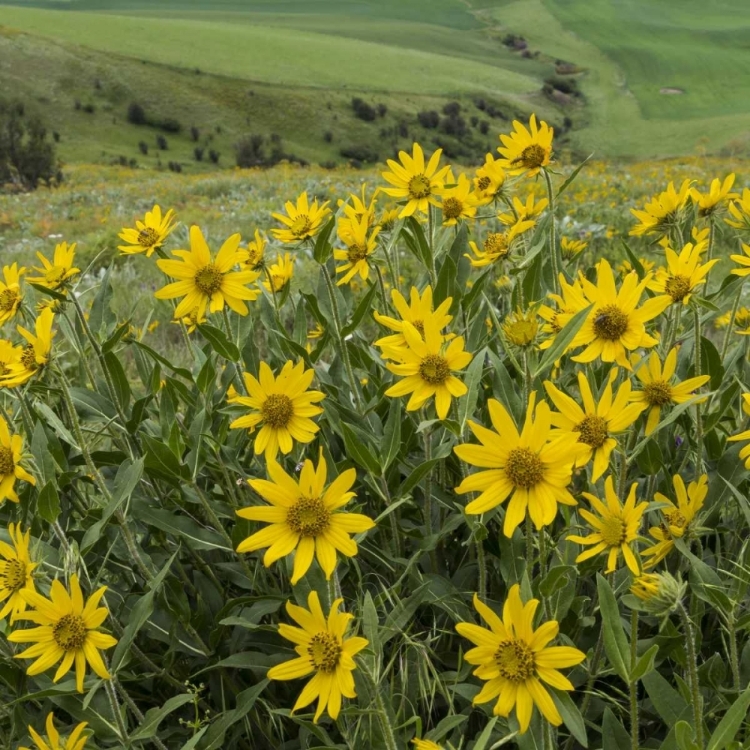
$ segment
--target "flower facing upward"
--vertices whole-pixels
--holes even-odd
[[[534,226],[534,221],[519,221],[509,228],[500,232],[491,232],[486,235],[481,251],[474,241],[469,242],[473,255],[463,254],[468,259],[473,267],[484,267],[506,258],[514,247],[518,238]]]
[[[357,697],[352,673],[356,666],[353,657],[370,644],[366,639],[359,637],[345,638],[348,625],[353,618],[352,614],[337,612],[344,599],[334,601],[327,617],[323,613],[317,592],[311,591],[308,597],[308,609],[287,602],[286,608],[289,615],[300,627],[283,624],[279,625],[279,635],[295,644],[298,657],[271,668],[266,676],[273,680],[291,680],[313,675],[299,696],[292,710],[294,712],[309,705],[317,698],[318,704],[314,719],[315,724],[325,710],[335,722],[339,715],[343,697],[352,698]]]
[[[350,490],[356,479],[356,470],[349,469],[342,473],[326,489],[327,467],[321,451],[317,470],[310,459],[305,460],[298,481],[288,475],[274,459],[268,459],[267,466],[270,481],[257,479],[249,481],[250,486],[271,506],[254,506],[238,510],[236,514],[245,519],[263,522],[270,525],[242,541],[236,550],[241,553],[250,552],[267,547],[263,562],[267,567],[296,550],[291,582],[293,586],[305,575],[315,555],[321,568],[329,581],[336,566],[336,551],[350,558],[358,553],[357,544],[349,535],[364,532],[374,527],[374,522],[365,515],[340,511],[356,495]]]
[[[0,279],[0,326],[12,319],[18,310],[22,301],[22,295],[20,289],[20,276],[27,270],[24,268],[18,268],[18,263],[14,263],[10,266],[3,266],[3,271],[4,281]]]
[[[606,573],[615,572],[618,560],[621,553],[629,569],[637,576],[641,574],[641,567],[632,546],[638,537],[638,531],[644,511],[648,505],[647,501],[636,505],[636,493],[637,483],[632,484],[624,506],[620,501],[614,487],[613,477],[609,475],[605,482],[605,492],[606,506],[598,497],[586,492],[582,493],[598,513],[599,517],[583,508],[578,511],[595,532],[585,537],[574,535],[566,536],[567,540],[591,547],[578,555],[576,563],[582,562],[603,552],[608,552]]]
[[[31,643],[35,644],[14,657],[25,659],[36,659],[27,669],[28,676],[38,675],[61,662],[52,681],[57,682],[75,665],[77,691],[82,694],[87,662],[101,679],[111,679],[99,652],[116,645],[117,639],[98,630],[109,613],[108,608],[97,606],[106,591],[106,586],[99,588],[85,603],[77,577],[74,573],[70,580],[70,594],[58,579],[52,582],[49,599],[36,592],[25,591],[23,595],[32,609],[18,615],[18,620],[29,620],[37,624],[35,628],[14,630],[7,639],[14,643]]]
[[[19,357],[5,366],[6,373],[0,377],[0,387],[15,387],[21,385],[29,380],[41,369],[48,364],[50,356],[53,336],[52,327],[54,319],[54,314],[50,308],[45,308],[39,315],[35,322],[35,334],[20,326],[17,327],[18,332],[26,339],[27,343]]]
[[[35,591],[32,573],[38,564],[31,560],[29,552],[30,529],[23,533],[20,526],[11,523],[8,527],[8,533],[12,542],[12,546],[0,540],[0,602],[3,606],[0,610],[0,621],[10,614],[12,623],[26,608],[26,602],[21,591]]]
[[[347,283],[358,274],[363,280],[367,280],[369,276],[369,259],[377,248],[377,237],[381,229],[377,226],[368,236],[369,228],[369,215],[364,215],[359,218],[350,218],[343,226],[339,223],[338,236],[346,245],[346,249],[336,249],[333,254],[336,261],[343,261],[342,265],[336,266],[336,273],[343,273],[342,277],[337,282],[337,286]]]
[[[529,123],[529,130],[519,121],[513,121],[514,131],[509,135],[499,135],[503,146],[498,148],[499,153],[503,157],[500,163],[512,175],[526,174],[529,178],[537,175],[541,169],[549,165],[552,158],[552,144],[554,129],[548,126],[546,122],[542,121],[537,125],[536,115],[532,113]]]
[[[665,248],[668,267],[658,269],[653,279],[646,285],[649,289],[663,295],[668,295],[674,303],[688,304],[691,295],[697,287],[705,283],[705,279],[711,268],[720,260],[716,258],[701,265],[701,256],[704,248],[688,242],[678,254],[669,247]]]
[[[86,744],[88,737],[82,734],[87,725],[87,722],[80,723],[75,727],[70,735],[62,742],[60,735],[54,725],[54,715],[51,711],[47,716],[46,723],[47,738],[46,740],[36,732],[32,726],[28,727],[30,735],[36,746],[37,750],[82,750]],[[19,750],[30,750],[29,748],[19,747]]]
[[[441,193],[450,167],[448,166],[438,169],[442,149],[435,150],[425,166],[424,154],[420,145],[414,142],[412,156],[403,150],[398,153],[400,162],[390,159],[386,162],[391,171],[381,173],[382,177],[393,187],[381,189],[388,195],[406,202],[399,214],[399,218],[411,216],[416,212],[427,213],[430,205],[439,206],[437,198]]]
[[[348,201],[338,200],[338,207],[343,210],[344,215],[339,217],[337,223],[337,231],[339,238],[347,244],[351,244],[351,241],[347,239],[347,234],[351,232],[353,223],[360,223],[364,219],[368,228],[372,226],[375,222],[375,209],[377,201],[374,195],[368,203],[366,196],[367,185],[363,183],[361,187],[361,195],[350,193]]]
[[[686,179],[681,185],[679,191],[675,189],[673,182],[669,182],[667,190],[655,196],[646,203],[643,210],[631,209],[631,213],[641,222],[630,231],[630,235],[636,236],[655,233],[663,235],[682,221],[691,198],[691,181]]]
[[[319,206],[317,200],[309,203],[307,193],[303,191],[297,199],[296,205],[290,201],[285,202],[286,215],[281,213],[272,213],[273,218],[285,225],[285,229],[276,228],[271,230],[274,237],[284,243],[295,243],[303,241],[316,235],[331,212],[328,206],[328,201]]]
[[[404,321],[402,332],[406,343],[404,347],[384,347],[384,355],[391,360],[386,366],[389,371],[403,378],[384,393],[387,397],[395,398],[411,394],[406,411],[416,410],[434,396],[438,418],[442,420],[447,417],[452,398],[463,396],[469,390],[453,373],[464,369],[472,361],[472,355],[464,350],[464,337],[456,337],[447,342],[446,337],[442,336],[433,318],[424,319],[424,336],[411,323]]]
[[[734,228],[739,229],[750,230],[750,188],[744,188],[741,197],[738,197],[729,204],[728,211],[733,218],[725,217],[724,221]]]
[[[288,252],[283,255],[278,252],[276,262],[267,267],[267,278],[263,282],[264,288],[270,293],[283,291],[292,279],[294,271],[294,262]]]
[[[657,352],[653,352],[649,355],[647,363],[634,356],[635,374],[644,386],[644,390],[632,392],[629,399],[633,402],[642,404],[649,409],[645,434],[650,435],[656,427],[660,419],[661,409],[671,403],[678,404],[686,402],[693,397],[694,391],[709,381],[710,375],[704,375],[688,379],[675,385],[670,383],[675,373],[678,348],[674,347],[668,354],[664,361],[663,368]]]
[[[64,242],[56,245],[52,262],[48,260],[43,254],[38,252],[37,256],[43,266],[33,268],[42,275],[37,277],[27,277],[27,282],[53,290],[61,289],[69,279],[80,273],[80,269],[73,267],[76,243],[69,245]]]
[[[528,347],[534,344],[539,328],[536,310],[529,310],[525,312],[519,308],[514,312],[507,315],[502,324],[502,331],[509,343],[515,346],[523,348]]]
[[[313,369],[305,370],[301,360],[295,365],[288,360],[276,378],[271,369],[265,362],[260,362],[259,379],[246,372],[243,379],[249,396],[233,395],[228,398],[229,403],[249,407],[250,413],[233,421],[229,427],[236,429],[245,428],[253,432],[258,425],[262,424],[255,440],[254,449],[256,454],[265,453],[266,459],[275,458],[279,450],[286,455],[292,450],[293,442],[310,443],[320,428],[310,419],[324,410],[315,404],[325,397],[322,392],[309,389],[315,374]]]
[[[608,468],[611,454],[618,444],[617,439],[612,435],[624,431],[637,420],[644,407],[639,404],[627,404],[631,394],[631,382],[627,380],[619,386],[615,395],[612,386],[617,374],[617,368],[613,368],[598,404],[594,399],[590,385],[584,372],[578,372],[578,382],[583,409],[575,400],[547,380],[544,384],[545,390],[559,412],[551,415],[552,424],[559,429],[561,434],[574,435],[586,449],[582,454],[579,465],[583,465],[593,458],[592,482],[596,482]]]
[[[491,153],[487,153],[484,164],[476,170],[475,176],[473,179],[475,195],[477,200],[477,205],[486,205],[496,200],[502,196],[506,178],[506,174],[504,169]]]
[[[579,240],[575,240],[565,236],[561,238],[560,245],[562,258],[567,261],[571,261],[580,255],[587,246],[587,242]]]
[[[489,511],[502,503],[510,496],[503,527],[504,534],[509,538],[528,514],[538,530],[552,523],[557,515],[557,503],[575,506],[576,501],[567,489],[571,481],[573,466],[583,453],[576,436],[560,436],[554,439],[551,433],[551,416],[549,407],[544,401],[535,406],[535,394],[531,394],[524,425],[520,434],[505,408],[497,400],[489,399],[488,406],[494,432],[475,422],[469,421],[470,428],[482,445],[464,444],[455,447],[454,451],[462,461],[487,470],[468,476],[455,490],[459,493],[481,491],[480,495],[466,506],[467,514],[479,514]]]
[[[539,217],[548,206],[548,198],[542,198],[537,201],[534,193],[529,193],[525,202],[521,201],[518,197],[514,196],[512,200],[513,210],[498,215],[498,220],[502,223],[509,226],[522,221],[531,221],[535,223]]]
[[[738,194],[730,192],[735,180],[735,174],[731,173],[725,178],[723,182],[717,178],[712,181],[708,193],[704,195],[695,188],[691,188],[691,196],[698,208],[699,216],[706,217],[712,216],[721,210],[731,200],[739,197]]]
[[[562,724],[562,718],[544,683],[556,689],[570,691],[575,690],[572,684],[558,669],[579,665],[586,658],[584,653],[572,647],[547,645],[559,634],[559,622],[552,620],[544,623],[535,629],[532,622],[540,601],[534,598],[524,604],[521,599],[519,584],[514,584],[504,605],[502,619],[474,594],[474,606],[490,630],[471,623],[460,623],[455,626],[458,633],[476,645],[464,654],[467,663],[478,666],[472,674],[487,682],[473,700],[474,705],[497,699],[493,711],[495,715],[507,717],[514,708],[522,734],[528,729],[535,704],[547,721],[555,726]]]
[[[639,280],[636,272],[627,274],[618,292],[615,285],[614,276],[609,262],[603,258],[597,265],[597,285],[581,277],[581,283],[585,296],[593,306],[586,320],[571,344],[571,348],[585,346],[583,352],[573,357],[574,361],[591,362],[600,357],[603,362],[615,362],[627,369],[632,369],[625,352],[643,347],[650,348],[657,344],[657,340],[646,332],[645,323],[659,315],[673,301],[670,296],[664,295],[646,300],[639,308],[638,305],[649,279]]]
[[[126,244],[117,248],[124,254],[137,254],[145,252],[147,257],[151,257],[154,251],[161,247],[174,228],[174,212],[171,208],[163,215],[159,205],[154,205],[153,209],[145,213],[144,221],[136,220],[136,228],[123,228],[119,236]]]
[[[388,352],[394,349],[398,350],[404,347],[408,346],[403,331],[405,322],[409,323],[417,330],[420,335],[424,335],[424,325],[426,320],[432,320],[438,331],[442,331],[452,320],[452,316],[448,314],[452,304],[452,298],[445,299],[437,308],[433,310],[433,295],[432,288],[428,285],[421,295],[416,287],[412,287],[410,291],[410,300],[408,304],[402,294],[396,289],[391,290],[391,298],[397,313],[401,316],[401,320],[374,312],[374,317],[377,322],[398,333],[376,340],[375,345],[383,349],[382,355],[384,359],[389,358]]]
[[[443,226],[456,226],[459,221],[473,218],[476,214],[477,208],[477,201],[472,191],[471,183],[465,174],[460,174],[457,181],[453,179],[453,174],[449,173],[446,183],[456,183],[451,187],[445,187],[442,193],[442,199],[441,208],[443,216]]]
[[[240,235],[236,233],[225,241],[214,259],[199,227],[193,224],[190,229],[190,250],[175,250],[171,253],[182,260],[159,259],[156,264],[164,273],[180,280],[164,287],[155,293],[155,297],[162,300],[183,297],[173,313],[176,320],[197,309],[198,318],[203,316],[207,308],[211,312],[221,312],[226,305],[235,312],[244,316],[249,312],[244,300],[255,300],[259,294],[258,289],[250,289],[247,285],[258,279],[259,273],[250,270],[232,271],[242,260],[242,253],[239,249]]]
[[[241,255],[241,263],[243,268],[254,271],[258,271],[264,268],[265,262],[265,250],[267,242],[265,237],[256,229],[254,235],[254,239],[248,242],[247,249],[240,251]]]
[[[654,567],[674,549],[674,539],[683,537],[690,529],[691,524],[702,507],[708,492],[708,477],[704,473],[697,480],[690,483],[687,489],[681,475],[673,475],[673,484],[677,505],[661,493],[655,493],[654,500],[667,506],[660,509],[664,520],[659,526],[649,528],[649,535],[656,540],[655,544],[643,551],[642,556],[649,559],[646,568]]]

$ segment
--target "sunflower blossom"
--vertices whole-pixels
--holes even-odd
[[[305,460],[298,481],[288,475],[274,459],[268,459],[267,469],[270,480],[247,480],[253,490],[268,502],[270,506],[254,506],[238,510],[237,515],[248,520],[270,524],[241,542],[236,551],[242,553],[267,548],[263,562],[267,567],[296,550],[291,582],[294,586],[307,572],[315,556],[328,581],[335,570],[338,552],[348,557],[354,557],[358,551],[357,543],[349,535],[366,531],[376,526],[370,518],[362,514],[345,512],[341,510],[355,495],[351,488],[356,479],[356,470],[349,469],[342,473],[326,489],[327,467],[321,452],[317,469],[309,459]]]
[[[274,459],[280,449],[285,455],[291,452],[295,440],[303,444],[311,442],[320,428],[310,419],[324,412],[322,408],[315,404],[326,396],[321,392],[309,389],[315,374],[313,369],[305,370],[301,360],[295,365],[290,361],[286,362],[277,377],[265,362],[260,362],[259,379],[248,373],[244,372],[244,382],[249,396],[236,394],[228,397],[228,403],[249,407],[250,413],[234,420],[229,427],[233,429],[247,429],[252,433],[258,425],[262,425],[255,440],[254,449],[256,454],[265,453],[266,459]]]
[[[406,345],[402,347],[384,346],[381,341],[384,357],[393,361],[386,364],[388,370],[403,378],[385,392],[386,396],[394,398],[411,394],[406,411],[417,410],[434,396],[438,419],[446,419],[453,398],[458,398],[466,394],[468,389],[453,373],[464,369],[472,361],[472,355],[464,350],[464,337],[455,337],[448,342],[447,337],[442,336],[433,317],[423,321],[424,337],[410,322],[404,321],[402,331]]]
[[[574,436],[587,449],[582,454],[579,465],[583,466],[593,458],[593,467],[591,481],[595,482],[602,476],[609,466],[611,454],[618,445],[618,441],[613,435],[627,430],[638,418],[645,406],[638,404],[627,404],[631,397],[631,381],[626,379],[614,394],[612,385],[617,375],[617,368],[613,368],[597,405],[588,380],[583,372],[578,371],[578,382],[583,408],[572,398],[549,381],[545,381],[544,386],[549,397],[559,411],[551,414],[552,424],[563,434]]]
[[[725,217],[724,221],[731,227],[742,230],[750,230],[750,188],[744,188],[741,197],[738,197],[729,204],[728,211],[733,218]]]
[[[530,192],[525,202],[514,196],[512,200],[512,210],[498,215],[498,220],[502,223],[509,226],[522,221],[532,221],[534,224],[548,206],[548,198],[542,198],[537,200],[534,194]]]
[[[649,559],[646,568],[654,567],[674,549],[674,539],[689,535],[690,528],[697,514],[703,506],[708,490],[708,478],[706,474],[701,475],[697,480],[690,483],[686,489],[682,476],[678,474],[673,476],[673,484],[675,496],[678,500],[676,505],[662,493],[655,493],[654,500],[667,506],[660,509],[663,517],[663,522],[658,526],[654,526],[649,529],[649,535],[657,542],[642,552],[642,556]]]
[[[467,662],[478,667],[473,674],[487,682],[473,700],[474,705],[497,699],[493,711],[495,715],[507,717],[514,708],[521,733],[526,733],[535,705],[550,724],[557,726],[562,725],[562,718],[544,683],[558,690],[572,691],[575,687],[558,669],[579,665],[586,658],[584,653],[572,647],[547,645],[559,634],[558,621],[547,621],[535,629],[532,622],[540,601],[532,598],[524,604],[521,599],[519,584],[511,587],[503,609],[502,619],[475,594],[473,602],[475,608],[490,629],[470,623],[456,624],[456,631],[476,645],[464,654]]]
[[[443,216],[443,226],[456,226],[459,221],[473,218],[476,214],[478,204],[473,192],[471,183],[465,174],[460,174],[456,181],[450,171],[445,183],[454,185],[450,187],[445,187],[442,192],[442,202],[440,206]]]
[[[385,194],[406,202],[399,214],[399,218],[411,216],[416,212],[427,213],[430,205],[439,206],[437,198],[442,192],[450,166],[438,169],[442,149],[435,150],[426,165],[422,148],[418,143],[414,143],[412,155],[404,151],[399,152],[399,162],[391,159],[386,161],[390,171],[382,172],[382,177],[393,187],[381,189]]]
[[[481,251],[475,241],[469,241],[473,256],[467,253],[463,254],[470,262],[473,267],[484,267],[506,258],[514,247],[519,237],[534,227],[534,221],[519,221],[504,231],[496,232],[490,232],[486,235]]]
[[[658,268],[652,280],[647,283],[647,288],[660,294],[670,296],[673,303],[681,303],[687,305],[693,292],[700,286],[704,284],[706,277],[713,266],[720,261],[717,257],[701,265],[701,256],[704,248],[688,242],[678,254],[671,248],[666,246],[665,251],[667,262],[667,268]]]
[[[368,203],[366,195],[367,186],[364,182],[361,187],[361,195],[351,193],[346,201],[339,199],[338,203],[338,207],[343,210],[344,215],[339,217],[337,224],[337,232],[339,237],[347,244],[353,244],[347,238],[347,234],[352,232],[353,224],[360,224],[364,218],[368,228],[375,224],[375,214],[377,201],[374,194]]]
[[[241,264],[244,269],[254,271],[261,271],[265,266],[265,250],[267,241],[257,228],[254,233],[254,239],[248,242],[247,248],[239,251],[241,256]]]
[[[660,419],[661,409],[671,403],[678,404],[683,403],[691,399],[695,391],[710,380],[710,375],[703,375],[691,378],[674,385],[670,382],[674,376],[676,367],[678,348],[674,347],[668,354],[664,361],[663,368],[657,352],[653,352],[649,355],[648,360],[641,360],[636,354],[633,358],[636,375],[645,388],[641,391],[633,391],[629,397],[632,402],[643,404],[645,408],[649,408],[645,434],[650,435],[656,427]]]
[[[543,304],[538,307],[537,313],[546,322],[541,328],[541,333],[549,335],[540,345],[540,350],[545,350],[552,345],[557,334],[563,329],[576,313],[590,305],[586,298],[581,284],[580,277],[573,279],[572,283],[568,282],[562,272],[559,276],[561,295],[552,293],[548,294],[549,299],[554,302],[556,309]]]
[[[611,266],[605,258],[597,264],[597,281],[595,285],[582,276],[581,283],[586,298],[593,306],[584,324],[572,341],[570,348],[585,347],[584,351],[572,358],[578,362],[591,362],[598,358],[605,362],[615,362],[630,371],[631,366],[626,353],[639,348],[649,348],[656,345],[657,339],[647,333],[645,324],[660,314],[673,300],[668,294],[646,300],[639,308],[638,304],[650,278],[639,281],[637,274],[633,271],[626,276],[618,293]]]
[[[575,506],[577,502],[567,488],[571,481],[573,468],[584,452],[575,435],[553,437],[551,427],[551,411],[545,402],[535,403],[536,393],[529,398],[525,422],[520,433],[508,412],[498,401],[489,398],[488,405],[493,431],[469,420],[469,427],[482,445],[464,444],[455,447],[454,451],[463,462],[486,469],[469,476],[455,489],[459,494],[480,490],[481,495],[467,505],[466,514],[479,514],[489,511],[502,503],[510,496],[503,527],[504,534],[509,538],[528,514],[538,530],[551,524],[556,517],[558,503]]]
[[[661,580],[659,575],[650,573],[643,573],[635,578],[629,590],[634,595],[642,601],[648,601],[659,595]]]
[[[51,711],[47,716],[46,723],[47,740],[46,740],[36,732],[32,726],[28,727],[29,733],[36,746],[37,750],[83,750],[89,737],[82,734],[87,725],[87,721],[78,724],[64,741],[61,740],[60,735],[54,725],[54,715]],[[19,750],[31,750],[28,748],[19,746]]]
[[[263,282],[263,287],[270,293],[277,293],[283,291],[291,281],[294,271],[294,262],[289,252],[282,255],[277,253],[276,262],[270,265],[267,269],[267,278]]]
[[[23,595],[31,609],[16,616],[20,620],[29,620],[37,624],[35,628],[14,630],[7,639],[14,643],[34,643],[14,658],[36,659],[27,669],[27,675],[34,676],[46,671],[61,661],[53,679],[56,684],[75,665],[77,691],[82,694],[87,662],[100,679],[111,679],[99,652],[116,645],[117,639],[98,630],[109,614],[108,608],[97,606],[106,591],[106,586],[100,587],[85,603],[76,574],[70,578],[70,594],[59,580],[53,580],[49,599],[36,592],[24,591]]]
[[[16,314],[21,304],[23,298],[20,289],[20,276],[26,272],[25,268],[18,268],[18,264],[14,262],[11,266],[3,266],[3,271],[4,281],[0,279],[0,326],[12,319]]]
[[[286,215],[281,213],[272,213],[273,218],[285,225],[285,229],[275,228],[271,230],[274,237],[284,243],[297,243],[312,238],[321,230],[323,223],[332,211],[328,208],[329,200],[319,206],[317,200],[309,203],[307,193],[303,191],[297,199],[296,205],[291,201],[285,202]]]
[[[14,358],[3,367],[5,374],[0,376],[0,387],[16,387],[25,383],[49,363],[53,336],[52,327],[54,319],[54,314],[50,308],[45,308],[35,320],[35,334],[19,325],[16,330],[26,339],[27,344],[22,350],[18,358]]]
[[[298,657],[271,668],[266,675],[271,680],[293,680],[313,675],[300,694],[292,710],[294,712],[309,705],[317,698],[319,703],[313,720],[315,724],[325,710],[335,722],[339,715],[343,697],[355,699],[356,695],[352,672],[356,667],[354,656],[370,644],[366,639],[359,637],[345,637],[349,622],[353,619],[353,615],[339,612],[343,599],[334,600],[327,618],[323,612],[317,592],[311,591],[308,597],[308,609],[287,602],[286,611],[299,627],[283,624],[279,625],[279,635],[295,644]]]
[[[529,178],[537,175],[541,169],[548,166],[552,159],[552,143],[554,130],[543,121],[537,122],[535,114],[531,114],[528,130],[520,121],[513,121],[514,131],[509,135],[499,135],[503,146],[497,148],[502,158],[499,163],[512,175],[526,174]]]
[[[735,174],[731,173],[722,181],[717,178],[712,180],[708,193],[703,194],[695,188],[691,188],[691,196],[698,208],[699,217],[709,217],[714,215],[724,208],[727,203],[732,200],[739,197],[739,194],[730,192],[735,180]]]
[[[23,356],[24,350],[20,347],[15,346],[9,341],[4,339],[0,339],[0,388],[3,388],[3,378],[15,371],[22,369],[21,358]]]
[[[623,555],[626,565],[636,577],[641,574],[641,566],[632,546],[637,539],[642,516],[648,505],[645,501],[636,505],[636,493],[637,483],[632,483],[625,505],[621,503],[614,486],[613,478],[610,474],[605,481],[605,493],[606,505],[598,497],[586,492],[582,493],[600,515],[598,516],[582,508],[578,511],[589,524],[593,531],[589,536],[567,535],[566,540],[591,547],[578,555],[576,563],[582,562],[603,552],[608,552],[606,573],[610,573],[616,571],[619,555]]]
[[[679,191],[675,189],[673,182],[669,182],[667,190],[660,193],[646,203],[643,210],[631,209],[631,213],[641,222],[631,229],[630,235],[635,236],[654,233],[665,235],[682,221],[686,214],[687,208],[691,198],[691,180],[685,179],[681,185]]]
[[[560,246],[562,258],[567,261],[572,261],[582,253],[586,248],[588,244],[587,242],[580,240],[575,240],[569,237],[563,236],[560,241]]]
[[[346,244],[346,249],[335,249],[333,254],[336,261],[343,261],[342,265],[336,266],[336,273],[344,275],[337,281],[337,285],[347,284],[357,273],[364,282],[369,278],[369,262],[370,258],[377,248],[377,237],[381,229],[377,226],[368,236],[370,221],[370,216],[366,214],[358,218],[348,218],[343,226],[340,219],[337,232],[340,240]]]
[[[502,197],[504,193],[504,187],[506,180],[506,174],[504,169],[491,153],[487,153],[484,164],[476,170],[473,180],[475,196],[477,201],[477,205],[486,205],[495,201]]]
[[[0,621],[10,614],[12,623],[26,608],[26,602],[21,591],[35,591],[32,573],[37,566],[31,559],[29,551],[30,529],[23,533],[20,526],[9,523],[8,528],[8,534],[12,542],[12,546],[0,540],[0,603],[4,603],[0,611]]]
[[[27,277],[26,282],[54,290],[62,289],[68,281],[80,272],[79,268],[73,266],[75,253],[76,243],[69,245],[64,242],[56,245],[51,263],[42,253],[38,252],[37,256],[42,264],[41,268],[37,266],[33,269],[42,275],[37,277]]]
[[[731,260],[740,265],[739,267],[732,269],[731,273],[737,276],[744,277],[750,275],[750,245],[744,243],[740,243],[743,254],[734,254],[730,255]]]
[[[174,212],[171,208],[163,215],[159,205],[154,205],[153,209],[145,213],[144,221],[136,220],[136,228],[123,228],[118,236],[127,244],[117,247],[124,254],[137,254],[145,252],[147,257],[151,257],[154,251],[162,247],[167,238],[174,229]]]
[[[519,307],[516,311],[508,314],[503,321],[502,326],[503,333],[507,341],[512,345],[523,348],[532,346],[534,343],[539,330],[538,317],[535,309],[524,311]]]

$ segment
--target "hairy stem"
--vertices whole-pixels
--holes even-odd
[[[550,255],[552,263],[553,273],[554,278],[553,283],[553,289],[558,295],[560,292],[560,284],[559,277],[560,271],[557,246],[555,216],[555,199],[550,176],[548,170],[542,169],[545,178],[547,189],[549,203],[550,221],[550,229],[549,233],[550,239]]]
[[[695,646],[695,633],[689,615],[681,601],[677,607],[677,611],[682,621],[683,633],[687,656],[688,680],[691,696],[695,737],[700,750],[704,749],[702,700],[699,687],[697,657]]]
[[[639,722],[637,692],[637,680],[631,680],[629,686],[630,699],[631,745],[632,750],[639,750]],[[637,653],[638,623],[639,615],[637,610],[632,610],[631,615],[631,625],[630,644],[631,648],[630,659],[630,670],[632,674],[637,662]]]

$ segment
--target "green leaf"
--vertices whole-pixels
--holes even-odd
[[[603,750],[631,750],[632,747],[630,735],[615,716],[610,708],[606,706],[604,714],[602,726],[602,732]]]
[[[147,711],[140,726],[130,737],[132,741],[149,739],[155,735],[161,722],[165,717],[185,704],[190,703],[194,701],[194,695],[190,693],[184,693],[173,697],[167,700],[165,704],[160,708],[153,708]]]
[[[552,689],[550,692],[562,718],[565,725],[578,742],[585,748],[588,747],[588,739],[584,720],[579,710],[568,693],[564,691]]]
[[[342,423],[342,428],[345,445],[348,456],[350,457],[363,468],[374,475],[379,476],[381,472],[381,468],[379,463],[373,454],[365,444],[363,438],[357,435],[351,427],[345,423]]]
[[[355,331],[365,316],[372,308],[372,301],[378,289],[377,284],[373,284],[358,304],[349,323],[342,327],[341,335],[345,338]]]
[[[148,469],[153,469],[170,477],[177,479],[183,478],[183,468],[181,463],[170,449],[163,443],[147,435],[143,435],[142,438],[146,453],[145,460],[145,467]]]
[[[533,373],[533,377],[535,378],[552,366],[556,361],[560,359],[567,349],[571,342],[585,322],[592,307],[591,305],[576,313],[560,331],[555,337],[553,344],[546,350],[544,355]]]
[[[569,186],[575,179],[579,173],[590,159],[594,156],[593,152],[578,165],[567,179],[563,183],[558,190],[556,194],[558,198]]]
[[[630,454],[629,458],[631,461],[638,456],[645,447],[649,440],[653,439],[657,433],[674,422],[686,411],[692,406],[707,395],[713,395],[712,394],[696,394],[687,401],[680,404],[671,409],[669,415],[659,421],[652,433],[637,444]]]
[[[81,449],[73,436],[59,418],[52,410],[49,406],[40,401],[36,401],[34,405],[35,410],[44,416],[48,424],[59,438],[69,445],[79,450]]]
[[[655,644],[650,647],[638,660],[634,668],[631,673],[630,678],[631,682],[634,683],[653,670],[655,658],[659,649],[658,645]]]
[[[235,724],[241,721],[252,709],[256,701],[268,684],[270,680],[264,679],[256,685],[237,694],[236,709],[229,711],[225,711],[210,727],[201,750],[216,750],[222,747],[226,731]]]
[[[466,370],[463,380],[468,389],[466,395],[460,398],[458,403],[459,429],[463,432],[467,420],[475,414],[486,357],[486,348],[477,352]]]
[[[487,750],[495,725],[498,720],[498,716],[493,716],[484,728],[473,747],[473,750]]]
[[[437,463],[439,459],[433,459],[419,464],[409,475],[401,485],[397,494],[397,498],[403,497],[411,492],[428,472],[432,470]]]
[[[383,474],[399,454],[401,446],[401,436],[402,404],[400,400],[395,400],[390,404],[388,417],[384,429],[384,434],[380,453],[381,459],[380,464]]]
[[[657,670],[655,670],[643,676],[642,682],[658,714],[670,728],[674,726],[684,713],[689,709],[688,705],[682,697]]]
[[[575,578],[576,574],[576,567],[571,565],[559,565],[550,569],[546,576],[539,585],[539,591],[543,596],[548,597],[552,595],[567,585],[568,581]]]
[[[701,750],[694,740],[695,735],[692,726],[686,721],[682,720],[677,722],[674,728],[675,737],[679,750]]]
[[[60,513],[60,503],[55,480],[53,479],[46,483],[39,494],[37,504],[39,515],[46,521],[51,524],[55,523]]]
[[[325,264],[332,254],[333,249],[329,240],[335,226],[336,220],[333,215],[327,223],[319,233],[316,239],[313,254],[314,259],[321,264]]]
[[[411,595],[404,599],[399,600],[395,607],[388,615],[381,630],[382,636],[381,642],[383,646],[388,643],[391,639],[402,633],[411,623],[418,608],[424,601],[428,594],[429,583],[425,583],[415,590]]]
[[[104,357],[105,364],[112,380],[116,396],[121,408],[126,410],[130,400],[131,391],[127,376],[121,363],[114,352],[108,352]]]
[[[743,723],[748,717],[748,709],[750,709],[750,688],[747,688],[736,700],[728,710],[714,731],[708,742],[706,750],[724,750],[730,742],[732,742]]]
[[[198,746],[201,739],[206,733],[210,727],[204,727],[193,737],[185,744],[184,744],[180,750],[195,750]]]
[[[439,273],[433,298],[435,307],[445,300],[453,297],[453,292],[457,271],[457,267],[453,259],[448,254],[444,259]]]
[[[428,269],[432,269],[433,259],[432,252],[424,232],[422,225],[412,216],[406,219],[402,230],[402,234],[409,248],[412,252],[424,265]]]
[[[232,362],[237,362],[240,358],[240,352],[237,346],[229,340],[225,332],[218,328],[207,324],[198,326],[199,331],[209,343],[213,349],[218,354],[224,358]]]
[[[620,617],[618,603],[608,581],[601,574],[597,574],[597,586],[604,638],[605,651],[612,666],[618,675],[627,683],[629,682],[629,671],[628,667],[630,656],[630,647]]]
[[[144,523],[154,526],[173,535],[178,539],[183,538],[190,543],[193,549],[211,550],[218,549],[231,552],[223,536],[212,530],[201,526],[191,518],[185,515],[174,514],[164,509],[151,507],[144,502],[135,500],[133,516]]]

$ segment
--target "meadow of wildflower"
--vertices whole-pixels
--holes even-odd
[[[109,167],[75,167],[62,187],[0,197],[0,748],[222,748],[484,750],[501,747],[624,750],[739,750],[750,745],[750,621],[748,307],[742,288],[750,269],[750,188],[743,160],[701,158],[623,165],[557,155],[554,129],[534,115],[505,129],[479,168],[465,169],[417,143],[370,172],[293,167],[179,176]]]

